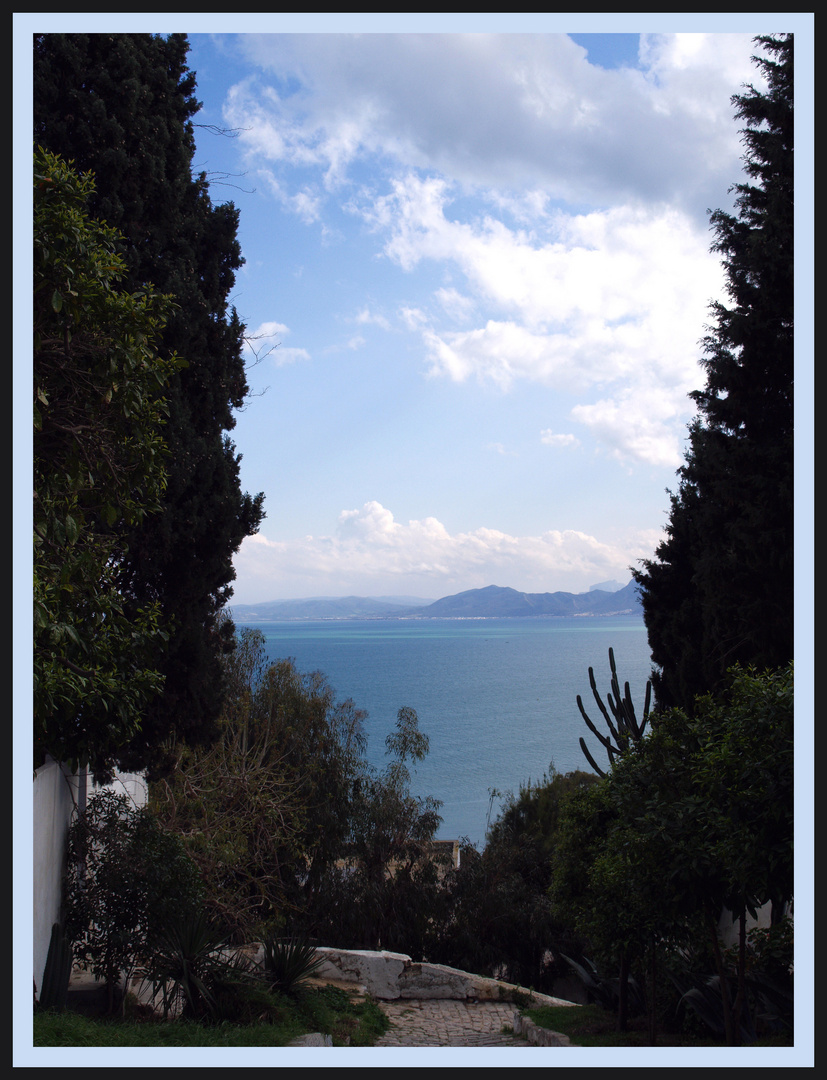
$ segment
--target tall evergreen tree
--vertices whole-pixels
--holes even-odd
[[[256,531],[263,515],[263,495],[252,497],[240,491],[239,458],[227,434],[234,425],[233,410],[241,406],[248,389],[242,356],[243,326],[227,301],[242,260],[237,237],[238,211],[230,204],[212,205],[205,175],[191,174],[195,146],[192,118],[201,106],[195,97],[195,76],[187,67],[188,44],[185,35],[43,34],[34,40],[34,141],[95,175],[96,194],[90,211],[123,234],[128,290],[150,283],[177,303],[161,342],[168,354],[176,353],[187,365],[171,382],[168,393],[169,419],[164,436],[171,452],[163,511],[131,531],[120,567],[120,589],[136,611],[158,601],[172,636],[158,667],[165,677],[164,692],[141,720],[141,729],[121,753],[120,764],[128,769],[157,765],[157,747],[173,728],[195,743],[213,735],[223,693],[220,654],[233,646],[232,624],[216,620],[232,591],[232,557],[245,537]]]
[[[117,581],[125,533],[160,508],[165,482],[165,385],[176,369],[176,359],[158,357],[156,347],[171,302],[149,289],[127,294],[120,289],[122,261],[115,253],[117,233],[89,219],[85,209],[93,185],[52,154],[37,151],[34,162],[33,269],[33,374],[34,766],[39,768],[46,754],[66,763],[86,761],[96,776],[107,775],[118,748],[134,734],[145,706],[161,691],[164,681],[153,665],[166,640],[158,604],[131,611]]]
[[[691,707],[695,695],[722,687],[728,668],[736,663],[778,668],[792,659],[793,587],[793,36],[756,37],[764,54],[753,58],[768,83],[765,92],[750,86],[733,98],[736,118],[747,122],[742,132],[748,181],[734,186],[736,215],[717,210],[710,215],[715,234],[713,250],[721,253],[726,273],[728,302],[711,305],[712,324],[704,341],[706,386],[692,395],[699,411],[689,430],[689,445],[677,492],[672,495],[667,537],[635,576],[643,588],[643,607],[653,659],[662,669],[655,677],[658,704]]]

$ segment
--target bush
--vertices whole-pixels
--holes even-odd
[[[68,863],[65,885],[65,932],[72,941],[75,961],[108,984],[111,1011],[114,990],[122,975],[129,976],[138,962],[146,958],[162,930],[183,913],[197,911],[203,901],[203,890],[197,868],[187,855],[180,838],[162,829],[150,812],[137,808],[125,797],[105,788],[94,795],[69,830]]]
[[[289,994],[303,982],[314,975],[323,964],[323,957],[317,957],[315,946],[304,938],[292,937],[285,940],[270,938],[264,942],[264,971],[266,980],[272,989]]]

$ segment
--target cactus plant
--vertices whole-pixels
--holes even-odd
[[[631,697],[629,683],[625,683],[624,692],[621,696],[613,649],[609,647],[609,657],[611,673],[611,692],[607,695],[608,711],[597,691],[593,668],[589,667],[589,679],[593,695],[610,733],[609,737],[602,735],[586,712],[579,694],[576,699],[579,710],[589,728],[607,751],[610,767],[616,757],[624,752],[631,744],[641,741],[649,717],[652,685],[647,680],[642,721],[638,723]],[[579,741],[584,754],[592,767],[602,778],[607,774],[597,765],[582,736]]]

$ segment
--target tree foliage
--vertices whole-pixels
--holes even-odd
[[[105,775],[122,747],[137,731],[142,713],[164,687],[156,660],[168,637],[157,602],[129,609],[119,587],[119,566],[127,556],[127,534],[160,509],[166,482],[164,428],[167,412],[165,387],[180,365],[158,355],[158,342],[173,305],[148,286],[133,293],[121,289],[125,273],[116,232],[87,216],[94,183],[54,155],[38,149],[34,162],[34,685],[35,767],[46,753],[66,762],[88,762],[99,776]]]
[[[342,853],[342,860],[328,871],[324,890],[336,894],[336,906],[328,906],[317,928],[338,937],[352,947],[385,948],[421,957],[441,900],[440,873],[448,858],[431,845],[442,821],[439,812],[441,802],[429,796],[419,798],[410,792],[411,776],[406,760],[423,761],[429,750],[429,738],[419,730],[417,712],[404,706],[397,713],[396,731],[386,737],[386,753],[392,759],[381,772],[366,765],[351,795],[348,835]]]
[[[302,675],[289,659],[267,664],[262,633],[244,629],[237,647],[223,659],[229,689],[216,740],[208,746],[190,746],[178,739],[169,748],[175,767],[151,786],[153,806],[167,827],[181,833],[207,884],[212,912],[240,938],[262,927],[276,927],[290,915],[311,905],[326,867],[339,856],[348,830],[348,799],[362,767],[363,713],[349,701],[336,704],[333,691],[320,674]]]
[[[212,205],[206,174],[193,175],[193,119],[200,106],[195,96],[195,76],[186,65],[188,46],[185,35],[107,34],[38,34],[34,40],[34,140],[51,151],[73,159],[80,170],[93,172],[97,181],[90,210],[120,232],[126,290],[137,291],[149,284],[175,299],[158,347],[163,356],[178,355],[187,363],[169,383],[167,440],[171,452],[160,514],[131,522],[128,544],[112,571],[130,614],[158,609],[171,635],[152,663],[163,676],[163,691],[143,713],[140,727],[119,754],[124,768],[160,767],[158,749],[172,730],[184,732],[189,743],[211,740],[224,695],[221,655],[233,645],[232,627],[218,617],[231,592],[232,558],[244,537],[255,532],[262,518],[262,496],[251,497],[240,492],[239,457],[227,435],[234,425],[233,410],[242,406],[248,389],[242,356],[243,326],[228,301],[242,259],[236,235],[239,214],[231,204]]]
[[[711,216],[715,251],[722,255],[729,301],[711,306],[712,323],[704,340],[705,388],[692,394],[699,412],[689,431],[689,444],[677,491],[672,494],[667,537],[635,577],[643,587],[642,601],[653,659],[660,669],[654,676],[658,705],[692,708],[695,697],[724,687],[728,668],[737,663],[761,668],[782,666],[792,657],[793,355],[793,35],[756,38],[764,54],[753,58],[768,84],[765,91],[749,86],[733,99],[736,117],[747,124],[742,132],[748,181],[734,185],[736,214],[716,210]]]
[[[692,715],[677,709],[656,714],[650,736],[630,746],[596,788],[568,804],[555,860],[552,888],[556,906],[574,916],[577,926],[603,958],[617,963],[626,950],[638,964],[645,950],[656,945],[662,956],[671,948],[689,948],[705,933],[722,985],[727,981],[717,935],[720,913],[725,907],[745,927],[744,917],[769,901],[778,913],[793,894],[793,676],[791,667],[768,672],[734,669],[728,693],[716,699],[708,695],[696,701]],[[744,954],[738,959],[738,990],[743,1000]],[[729,1027],[730,1034],[738,1030],[737,1016]]]
[[[114,990],[122,974],[129,974],[154,949],[158,935],[174,920],[197,913],[204,895],[198,871],[185,852],[181,838],[161,828],[155,817],[145,809],[136,809],[125,796],[105,788],[93,795],[83,813],[74,820],[69,832],[67,876],[64,890],[65,930],[72,942],[75,961],[108,984],[111,1010]]]
[[[321,673],[302,674],[288,658],[268,663],[260,631],[243,630],[237,648],[224,659],[229,690],[218,737],[211,745],[190,747],[178,739],[170,748],[175,768],[151,785],[152,805],[166,826],[179,832],[204,876],[210,908],[239,939],[278,929],[324,935],[331,944],[347,945],[421,941],[429,906],[422,899],[434,884],[429,847],[440,822],[437,802],[412,796],[406,760],[422,760],[429,746],[413,709],[400,709],[396,731],[386,740],[393,759],[381,774],[365,761],[364,713],[350,700],[336,702],[335,693]]]
[[[580,771],[560,775],[554,771],[539,782],[522,785],[517,796],[510,795],[496,821],[491,826],[482,853],[466,842],[461,849],[460,866],[447,875],[439,924],[434,927],[429,946],[429,959],[490,976],[499,975],[510,981],[552,992],[554,978],[568,974],[560,956],[578,951],[583,942],[572,935],[573,920],[568,913],[554,914],[549,896],[553,860],[559,838],[559,826],[563,805],[578,793],[590,790],[598,778]]]

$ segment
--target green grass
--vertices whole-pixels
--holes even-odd
[[[587,1047],[640,1047],[649,1046],[648,1022],[645,1016],[629,1021],[629,1030],[624,1033],[618,1031],[616,1016],[596,1005],[574,1007],[560,1006],[546,1006],[522,1010],[523,1014],[530,1018],[539,1026],[567,1036],[573,1045]],[[679,1046],[712,1047],[725,1045],[721,1040],[702,1034],[685,1037],[673,1033],[657,1032],[657,1046]],[[756,1045],[792,1045],[791,1036],[775,1036],[759,1041]]]
[[[276,996],[277,1007],[272,1010],[270,1022],[201,1024],[193,1021],[175,1020],[144,1020],[90,1017],[68,1011],[60,1013],[38,1012],[34,1018],[34,1046],[145,1047],[205,1046],[270,1047],[284,1046],[299,1035],[318,1031],[332,1036],[334,1045],[370,1046],[387,1029],[388,1020],[372,999],[353,998],[339,988],[328,986],[302,989],[293,996]]]

